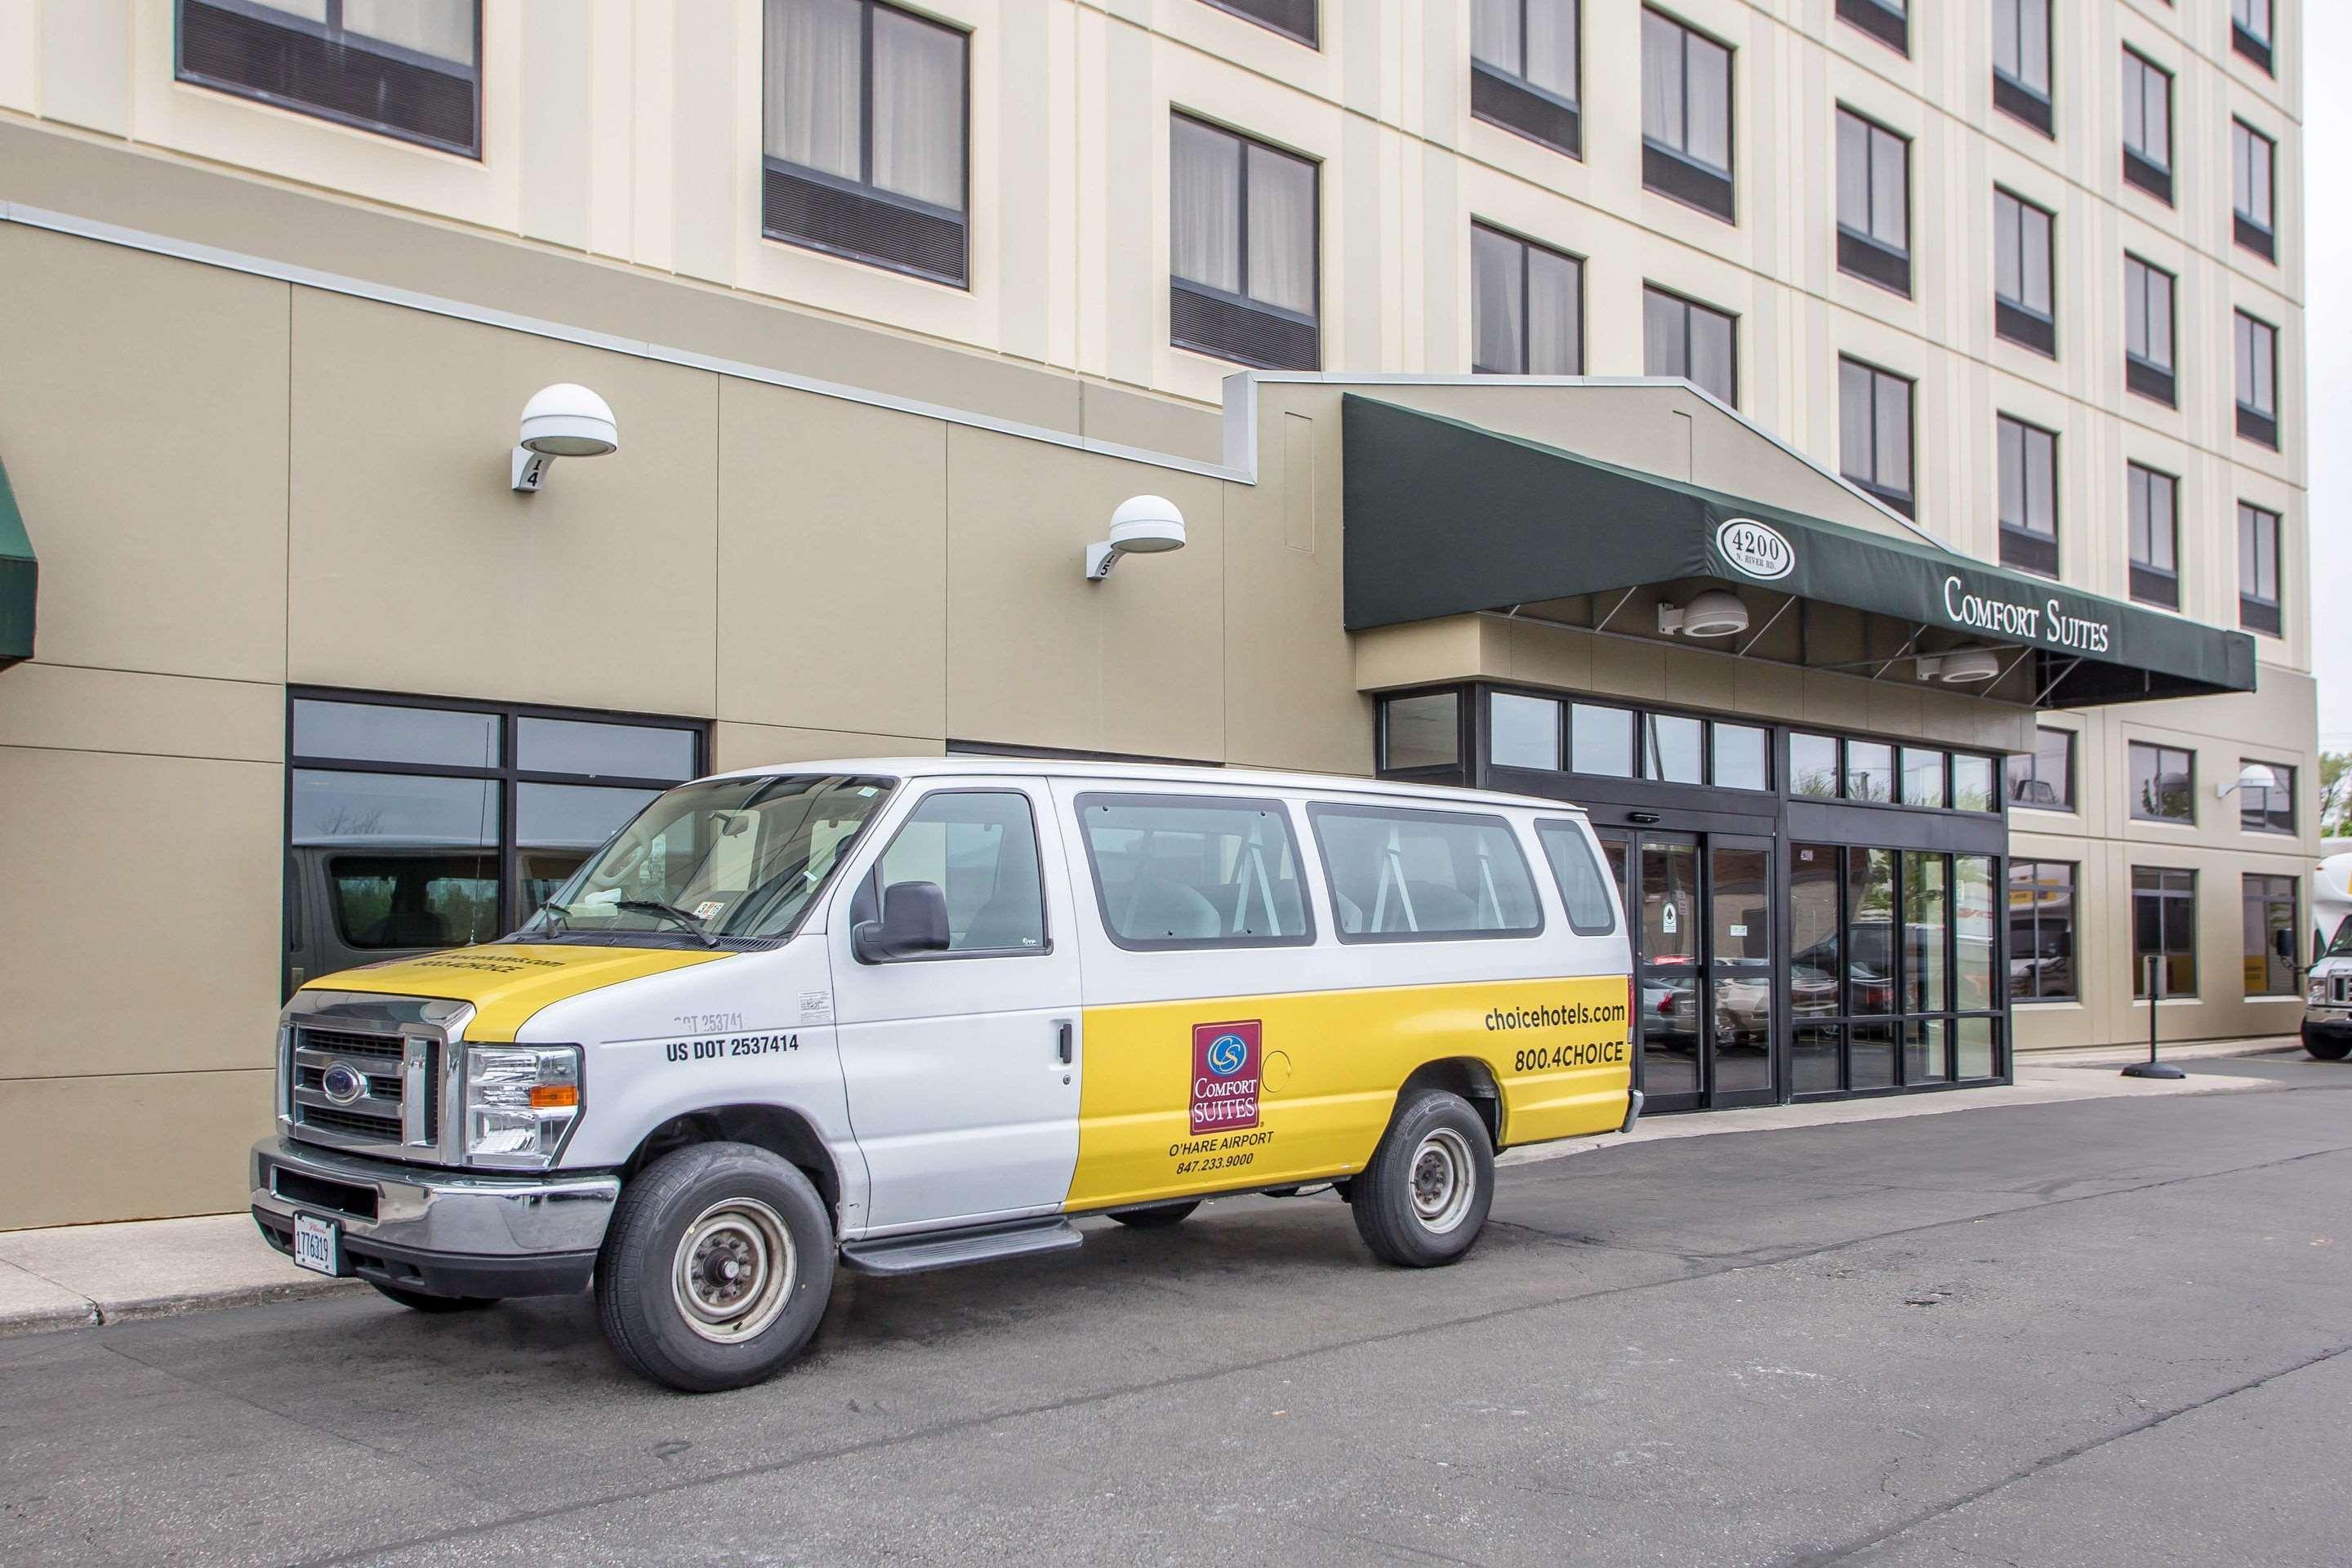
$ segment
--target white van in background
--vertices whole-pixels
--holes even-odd
[[[1543,800],[1301,774],[970,758],[832,762],[730,774],[672,788],[582,866],[526,928],[501,941],[315,978],[295,994],[279,1025],[279,1131],[252,1151],[252,1209],[266,1237],[308,1268],[358,1277],[421,1311],[594,1287],[605,1332],[624,1362],[671,1387],[707,1391],[758,1381],[798,1354],[821,1319],[836,1265],[890,1275],[1077,1247],[1076,1215],[1171,1226],[1212,1194],[1338,1189],[1375,1256],[1421,1268],[1461,1258],[1484,1225],[1498,1149],[1631,1125],[1629,947],[1616,892],[1581,811]]]

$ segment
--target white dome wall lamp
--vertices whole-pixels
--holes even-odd
[[[1088,545],[1085,552],[1085,578],[1090,582],[1105,579],[1122,554],[1156,553],[1183,549],[1188,540],[1181,512],[1171,500],[1158,495],[1138,495],[1119,504],[1112,515],[1108,540]]]
[[[1943,654],[1924,656],[1916,660],[1918,679],[1936,679],[1947,684],[1970,684],[1994,679],[2001,674],[2001,659],[1993,649],[1969,647]]]
[[[517,492],[534,493],[541,489],[553,459],[560,457],[594,457],[617,449],[617,424],[608,403],[593,390],[576,384],[563,383],[545,386],[530,398],[522,411],[517,445],[512,454],[511,488]]]
[[[2272,768],[2260,763],[2246,763],[2233,782],[2216,784],[2216,798],[2225,798],[2233,792],[2257,790],[2267,791],[2278,787],[2278,777]]]
[[[1721,590],[1706,590],[1695,595],[1685,607],[1662,603],[1657,608],[1660,633],[1702,638],[1733,637],[1748,629],[1750,618],[1744,604],[1735,594]]]

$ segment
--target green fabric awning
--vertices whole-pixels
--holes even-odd
[[[1343,397],[1345,625],[1351,631],[1701,578],[1887,616],[1989,646],[2033,649],[2043,705],[2067,707],[2254,689],[2256,659],[2251,637],[2088,594],[1954,552],[1608,464],[1449,418],[1350,394]]]
[[[31,657],[34,646],[36,594],[37,567],[29,539],[4,466],[0,463],[0,669]]]

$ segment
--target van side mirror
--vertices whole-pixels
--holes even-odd
[[[2293,931],[2284,927],[2273,931],[2273,945],[2274,952],[2281,962],[2292,965],[2295,958],[2295,939]]]
[[[909,881],[892,883],[884,889],[881,919],[859,922],[852,931],[853,951],[860,962],[871,963],[894,961],[924,953],[946,952],[951,943],[944,889],[935,883]]]

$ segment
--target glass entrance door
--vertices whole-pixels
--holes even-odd
[[[1634,830],[1601,830],[1603,846],[1628,911],[1633,947],[1637,1077],[1650,1110],[1664,1111],[1770,1102],[1775,1097],[1772,1046],[1779,985],[1772,960],[1770,841],[1717,837],[1703,844],[1696,835]]]

